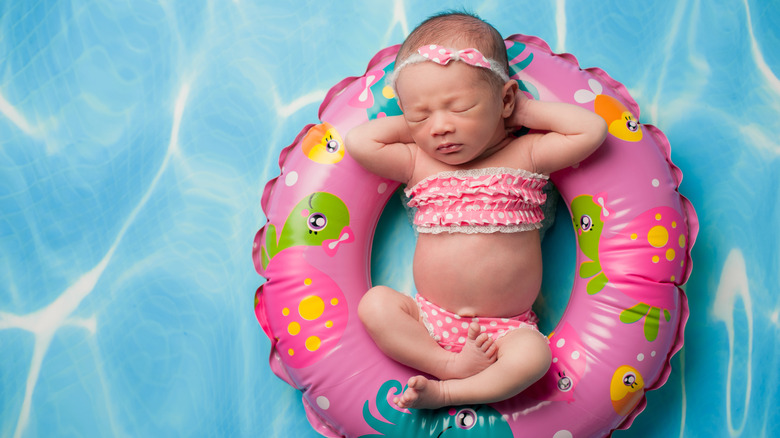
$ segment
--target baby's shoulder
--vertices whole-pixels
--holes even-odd
[[[480,167],[505,167],[524,170],[534,172],[531,152],[534,144],[539,134],[533,133],[528,133],[521,136],[511,138],[506,145],[482,163],[480,163]]]
[[[449,166],[430,157],[416,147],[412,148],[414,157],[413,162],[413,166],[411,170],[411,178],[407,183],[408,187],[414,185],[420,181],[437,175],[443,172],[453,170],[452,166]]]

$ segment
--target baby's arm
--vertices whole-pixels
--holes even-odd
[[[534,130],[547,131],[543,134],[532,136],[533,142],[530,151],[535,173],[548,174],[575,164],[585,159],[599,147],[606,137],[607,125],[601,117],[594,113],[572,104],[529,100],[520,91],[517,97],[515,110],[507,121],[507,126],[524,126]]]
[[[345,139],[346,149],[350,156],[368,171],[380,176],[404,183],[408,182],[412,175],[414,159],[414,142],[409,132],[408,126],[402,116],[395,116],[375,119],[362,124],[349,131]]]

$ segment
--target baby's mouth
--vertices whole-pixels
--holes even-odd
[[[444,153],[449,153],[454,152],[458,150],[460,145],[459,144],[451,143],[444,143],[446,144],[442,144],[437,147],[437,151]]]

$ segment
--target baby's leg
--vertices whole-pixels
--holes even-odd
[[[551,353],[547,342],[543,336],[531,329],[518,329],[510,332],[497,341],[498,347],[498,360],[480,373],[464,379],[455,379],[438,381],[419,376],[414,377],[409,380],[407,389],[396,403],[403,408],[432,409],[450,405],[493,403],[510,398],[521,392],[542,377],[549,368],[551,361]]]
[[[359,316],[369,334],[380,349],[388,356],[401,363],[441,379],[463,378],[479,373],[497,360],[497,348],[495,342],[485,334],[480,334],[478,323],[470,327],[466,344],[460,353],[453,353],[442,348],[430,335],[421,321],[419,309],[413,298],[384,286],[378,286],[369,290],[361,300],[358,309]]]

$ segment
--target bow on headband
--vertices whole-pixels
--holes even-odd
[[[392,87],[395,91],[397,79],[401,70],[409,65],[427,61],[431,61],[441,65],[446,65],[452,60],[460,61],[472,66],[481,68],[485,68],[493,72],[497,75],[505,82],[511,80],[499,63],[486,57],[476,49],[472,48],[468,48],[456,51],[439,45],[432,44],[421,47],[415,53],[411,55],[403,62],[395,67],[392,73],[386,76],[386,80]]]
[[[480,52],[476,49],[472,48],[468,48],[456,51],[437,45],[429,45],[418,48],[418,53],[427,59],[442,65],[446,65],[452,60],[458,60],[473,66],[491,69],[490,61]]]

